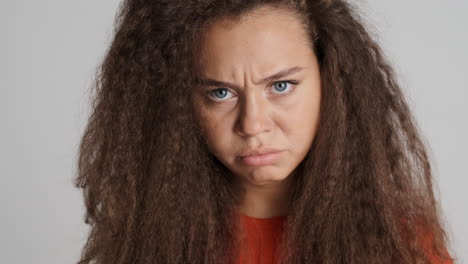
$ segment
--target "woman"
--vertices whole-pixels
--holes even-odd
[[[84,190],[87,211],[86,220],[92,228],[79,263],[453,263],[446,246],[447,238],[434,195],[430,163],[427,152],[392,70],[348,3],[340,0],[283,0],[273,1],[217,0],[143,1],[129,0],[124,2],[118,19],[115,37],[98,75],[93,112],[82,140],[76,185]]]

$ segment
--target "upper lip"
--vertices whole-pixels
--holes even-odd
[[[277,149],[271,148],[258,148],[256,149],[252,149],[242,152],[241,157],[251,156],[256,155],[267,154],[274,153],[282,151]]]

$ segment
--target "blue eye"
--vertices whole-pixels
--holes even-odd
[[[273,85],[275,93],[279,94],[288,93],[283,91],[287,91],[291,90],[292,84],[297,84],[297,82],[295,81],[277,81],[279,82],[275,82]],[[289,87],[288,85],[289,83]]]
[[[227,99],[231,97],[228,97],[228,94],[231,93],[227,88],[216,88],[218,89],[214,89],[207,92],[209,97],[215,101],[224,101],[224,99]]]
[[[217,89],[208,90],[206,93],[209,98],[214,101],[219,102],[225,101],[235,96],[235,94],[231,92],[228,88],[215,88]],[[273,83],[272,86],[275,94],[280,95],[285,95],[292,91],[294,85],[298,84],[298,82],[294,80],[288,80],[286,81],[278,81]]]

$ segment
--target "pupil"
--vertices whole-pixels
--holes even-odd
[[[225,89],[221,89],[216,91],[216,96],[220,98],[226,97],[225,96],[227,92]]]
[[[286,88],[286,83],[284,82],[278,82],[280,83],[276,83],[277,90],[282,91],[284,91]]]

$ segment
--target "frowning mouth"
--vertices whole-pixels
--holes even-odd
[[[253,149],[245,151],[239,156],[242,158],[244,157],[257,155],[270,154],[281,152],[283,150],[280,150],[272,148],[260,148],[256,149]]]
[[[250,166],[260,166],[271,165],[278,161],[281,157],[283,151],[282,150],[270,149],[256,149],[258,150],[253,150],[245,152],[244,154],[240,155],[240,161],[244,164]]]

